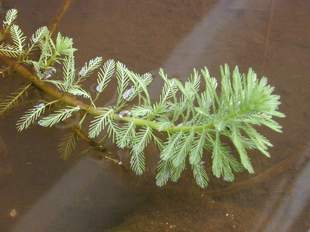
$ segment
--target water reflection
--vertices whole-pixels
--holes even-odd
[[[199,22],[193,27],[192,31],[185,36],[176,46],[172,51],[166,60],[163,64],[163,67],[167,69],[168,73],[172,73],[180,78],[184,78],[184,76],[189,74],[192,71],[193,67],[198,67],[205,66],[211,63],[212,58],[207,58],[208,48],[220,36],[219,33],[229,27],[232,23],[225,15],[225,9],[227,9],[228,0],[220,0],[209,10],[207,15]]]
[[[22,232],[26,231],[37,232],[43,231],[47,232],[64,231],[84,232],[87,231],[103,231],[113,225],[122,221],[121,215],[125,215],[130,211],[137,199],[138,194],[133,195],[133,192],[128,189],[124,190],[127,183],[116,177],[111,172],[108,167],[99,167],[98,162],[88,158],[82,159],[62,176],[54,185],[33,204],[17,222],[12,231],[15,232]]]
[[[309,145],[302,155],[300,157],[296,165],[291,168],[299,171],[294,178],[283,179],[280,185],[274,189],[265,207],[264,213],[257,226],[255,231],[264,231],[269,232],[278,231],[282,231],[284,232],[293,230],[292,226],[298,219],[303,213],[307,214],[307,203],[310,202],[310,187],[309,183],[310,169],[310,143]]]

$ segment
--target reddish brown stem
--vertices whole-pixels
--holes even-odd
[[[67,11],[71,5],[73,1],[74,0],[64,0],[63,3],[63,4],[52,21],[49,27],[51,34],[55,34],[53,33],[56,32],[60,22]]]

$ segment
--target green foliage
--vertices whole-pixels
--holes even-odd
[[[11,94],[6,98],[4,99],[0,99],[0,116],[6,113],[20,103],[27,94],[27,92],[31,86],[31,84],[28,84],[26,85],[15,92]]]
[[[145,164],[144,151],[147,146],[150,142],[152,138],[152,129],[150,128],[141,128],[136,134],[133,138],[134,138],[131,143],[131,158],[130,163],[133,170],[137,175],[139,175],[143,174],[145,168]]]
[[[14,45],[17,49],[21,55],[24,49],[26,37],[18,25],[12,25],[10,28],[10,32]]]
[[[18,11],[15,9],[11,9],[7,11],[5,18],[3,22],[3,26],[5,30],[6,29],[10,27],[16,19],[18,14]]]
[[[115,64],[114,60],[110,59],[111,60],[106,61],[103,66],[98,73],[98,76],[97,81],[98,85],[96,89],[100,94],[107,86],[109,82],[110,82],[115,70]]]
[[[204,167],[204,163],[202,162],[199,163],[194,165],[192,165],[193,173],[195,179],[197,184],[202,188],[206,188],[208,185],[208,180],[209,180],[205,169]]]
[[[97,57],[92,59],[88,62],[86,62],[79,72],[80,78],[80,79],[85,78],[89,76],[102,65],[103,60],[102,57]]]
[[[77,144],[77,139],[78,141],[77,134],[76,136],[75,132],[71,132],[67,134],[66,134],[62,140],[58,147],[58,150],[60,154],[62,159],[66,160],[70,158],[73,152],[76,148]]]
[[[19,52],[18,48],[15,47],[11,45],[5,44],[4,43],[0,45],[0,55],[3,55],[9,57],[16,57],[20,56],[20,52]]]
[[[43,38],[45,36],[49,34],[48,28],[45,26],[38,28],[32,36],[31,39],[31,43],[35,45],[39,43]]]
[[[111,114],[113,113],[113,109],[111,108],[105,108],[100,110],[101,113],[98,117],[97,115],[93,121],[91,121],[89,128],[89,136],[90,138],[94,138],[98,136],[105,128],[107,126],[111,123]]]
[[[130,123],[126,123],[120,128],[119,129],[117,134],[116,143],[119,148],[123,149],[127,147],[130,147],[132,143],[131,138],[136,137],[136,127],[134,123],[132,122],[128,122]]]
[[[51,127],[58,123],[63,121],[71,117],[73,113],[78,111],[81,109],[78,107],[69,107],[55,111],[53,114],[47,115],[49,116],[44,117],[38,121],[39,125],[45,127]]]
[[[59,99],[59,104],[55,102],[56,112],[43,116],[47,105],[53,103],[38,104],[24,114],[16,124],[19,132],[27,128],[37,120],[40,126],[50,127],[71,117],[77,112],[83,116],[78,124],[88,128],[89,137],[100,141],[109,138],[121,149],[130,149],[130,162],[132,170],[140,176],[145,170],[147,150],[148,145],[152,143],[156,144],[160,153],[156,177],[157,186],[163,186],[169,181],[178,181],[185,169],[190,166],[196,183],[203,188],[207,187],[209,178],[207,174],[205,161],[210,157],[213,176],[228,181],[233,181],[236,173],[245,170],[251,173],[255,173],[248,150],[256,149],[269,158],[268,148],[273,145],[262,135],[255,128],[262,125],[280,133],[282,128],[273,118],[285,116],[279,111],[280,97],[273,93],[274,89],[267,82],[267,78],[263,77],[259,79],[254,71],[250,68],[247,73],[241,73],[237,66],[232,70],[226,65],[220,67],[220,76],[219,81],[211,75],[206,67],[199,70],[194,69],[188,79],[183,82],[175,78],[171,78],[163,69],[159,69],[159,76],[164,82],[157,101],[152,100],[149,93],[149,87],[153,79],[151,73],[139,74],[134,72],[120,62],[110,59],[104,62],[101,57],[96,57],[85,63],[83,67],[78,69],[75,64],[73,40],[58,33],[56,39],[52,38],[50,33],[46,27],[39,28],[32,36],[27,46],[25,37],[17,25],[11,25],[14,20],[14,13],[5,21],[5,25],[10,28],[10,34],[13,44],[0,44],[0,54],[11,57],[15,57],[25,63],[32,65],[41,82],[45,84],[52,85],[65,94],[73,95],[80,100],[85,100],[89,101],[88,107],[80,108],[74,101],[70,102]],[[102,92],[115,82],[117,85],[115,103],[103,106],[96,103]],[[76,133],[67,136],[60,147],[64,158],[68,158],[76,146]],[[97,74],[97,89],[92,92],[83,85],[83,80]],[[21,94],[16,94],[8,100],[2,102],[0,106],[5,111],[13,106]],[[63,68],[62,78],[53,76],[56,63]],[[40,56],[36,59],[30,56],[33,49],[39,50]],[[90,95],[95,92],[95,99]]]
[[[131,89],[127,89],[129,84],[129,79],[127,73],[127,67],[123,64],[121,62],[117,62],[116,65],[116,69],[117,87],[117,97],[116,106],[119,106],[132,98],[132,96],[129,96],[129,98],[124,97],[126,92],[127,91]]]
[[[26,129],[32,124],[43,114],[45,110],[47,105],[43,103],[42,103],[35,105],[35,106],[27,111],[26,112],[17,122],[17,127],[18,131],[21,131]]]
[[[75,63],[73,53],[72,55],[65,57],[63,64],[63,69],[64,83],[63,81],[64,87],[64,91],[68,91],[73,86],[75,79]]]
[[[91,99],[91,95],[79,85],[74,85],[70,87],[67,91],[69,93],[73,95],[82,97],[87,99]]]
[[[215,176],[219,178],[220,177],[224,177],[222,178],[226,181],[233,181],[235,177],[234,176],[234,172],[236,172],[241,171],[242,167],[240,163],[233,157],[228,147],[223,144],[220,140],[220,134],[217,132],[214,139],[210,139],[212,143],[213,147],[212,156],[212,171]]]
[[[65,36],[62,36],[60,32],[59,34],[58,32],[56,40],[55,50],[58,56],[59,55],[71,56],[76,50],[77,49],[73,48],[73,41],[72,39]]]
[[[165,185],[166,185],[169,180],[173,169],[170,161],[163,160],[161,159],[158,164],[156,179],[156,182],[157,186],[161,187]]]

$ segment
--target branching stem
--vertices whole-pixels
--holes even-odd
[[[174,78],[169,78],[162,69],[159,74],[164,80],[159,102],[151,102],[148,87],[154,78],[149,72],[141,75],[130,70],[121,62],[110,59],[103,63],[102,57],[97,57],[86,62],[76,76],[75,58],[72,38],[66,37],[58,33],[55,39],[48,30],[42,32],[39,28],[33,36],[38,37],[41,32],[45,34],[39,42],[42,46],[39,61],[33,60],[29,57],[20,59],[26,48],[24,44],[26,38],[16,24],[11,33],[14,45],[2,44],[0,60],[11,67],[31,85],[35,86],[47,95],[51,100],[60,102],[59,106],[64,107],[40,119],[41,114],[35,115],[39,125],[49,127],[66,120],[74,114],[84,115],[72,128],[75,133],[70,133],[61,144],[60,149],[66,158],[76,146],[76,135],[97,149],[104,152],[101,140],[94,140],[104,131],[103,139],[109,138],[121,149],[130,149],[130,166],[137,175],[141,175],[145,170],[145,151],[149,144],[154,143],[159,146],[160,154],[156,178],[156,184],[161,187],[169,181],[177,181],[186,167],[188,158],[191,166],[196,183],[203,188],[207,187],[209,178],[204,166],[205,160],[204,151],[212,152],[212,171],[213,175],[226,181],[234,181],[235,173],[246,170],[250,173],[255,173],[247,150],[254,149],[269,157],[268,148],[272,146],[269,140],[256,130],[256,125],[262,125],[281,133],[281,125],[272,117],[285,117],[284,113],[279,112],[280,96],[273,94],[273,87],[268,84],[266,76],[258,79],[256,73],[250,68],[247,74],[240,73],[237,65],[231,73],[228,65],[221,66],[221,75],[220,90],[217,86],[217,80],[211,76],[206,67],[198,71],[194,69],[192,74],[184,83]],[[97,106],[93,103],[98,99],[100,94],[108,85],[113,77],[117,78],[117,91],[118,95],[116,105]],[[80,79],[91,76],[99,67],[96,90],[97,94],[95,98],[80,84]],[[56,74],[56,67],[51,67],[56,61],[63,65],[63,80],[46,80]],[[88,126],[88,133],[81,130],[86,115],[92,116]],[[17,13],[17,10],[10,10],[6,17],[10,23]],[[33,116],[26,114],[20,121],[34,123]],[[229,145],[234,146],[238,158],[234,157]],[[205,90],[201,91],[201,81],[203,77],[205,84]],[[41,109],[36,105],[30,112],[36,112]],[[227,137],[231,144],[222,141],[222,137]],[[137,100],[137,105],[132,105],[130,101]],[[26,64],[33,64],[33,69]],[[103,158],[114,160],[104,155]],[[4,107],[10,103],[3,102]]]
[[[78,99],[70,94],[64,93],[52,86],[41,80],[29,70],[29,69],[10,58],[2,56],[0,56],[0,59],[5,63],[10,66],[18,73],[23,77],[27,79],[33,83],[37,87],[50,96],[66,104],[73,106],[78,106],[82,110],[94,116],[98,116],[101,115],[101,111],[94,107]],[[197,131],[201,131],[205,129],[210,129],[214,128],[213,123],[203,124],[205,125],[187,126],[173,126],[160,131],[159,124],[154,121],[143,119],[131,117],[122,117],[117,114],[113,114],[112,116],[115,120],[119,121],[128,122],[133,122],[137,126],[144,126],[149,127],[160,132],[165,132],[169,133],[174,132],[187,132],[193,130]]]

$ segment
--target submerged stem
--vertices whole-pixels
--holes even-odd
[[[101,115],[101,111],[94,107],[78,99],[70,94],[64,93],[50,85],[45,82],[32,73],[29,69],[10,58],[2,56],[0,56],[0,59],[8,65],[13,67],[16,71],[18,73],[23,77],[27,79],[31,82],[37,87],[44,92],[54,98],[66,104],[77,107],[94,116],[98,116]],[[159,124],[155,121],[131,117],[122,117],[117,114],[113,114],[112,116],[115,120],[119,121],[128,122],[133,122],[135,125],[140,126],[149,127],[160,132],[174,133],[175,132],[187,132],[192,130],[199,131],[210,128],[211,130],[214,126],[213,123],[208,123],[203,125],[189,126],[174,126],[161,130]]]

